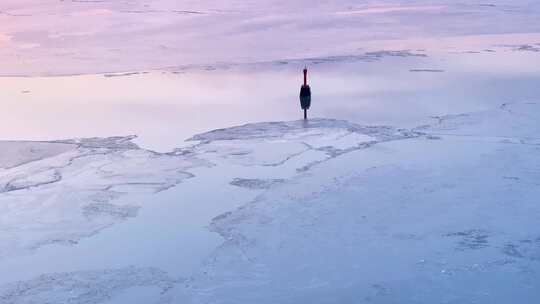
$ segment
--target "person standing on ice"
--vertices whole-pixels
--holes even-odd
[[[307,111],[310,107],[311,103],[311,91],[310,87],[307,83],[307,73],[308,71],[306,66],[303,71],[304,77],[304,82],[302,86],[301,85],[300,96],[300,105],[304,112],[304,120],[307,120]]]

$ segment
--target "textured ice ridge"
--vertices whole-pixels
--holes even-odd
[[[386,126],[364,126],[341,120],[315,119],[285,122],[269,122],[255,123],[223,129],[219,129],[197,135],[188,140],[200,142],[191,150],[184,149],[176,151],[177,154],[198,153],[216,154],[221,158],[233,163],[248,166],[256,166],[273,167],[282,166],[288,163],[295,163],[295,169],[298,173],[309,171],[312,167],[347,153],[368,148],[375,144],[383,142],[415,138],[423,135],[423,133]]]
[[[190,140],[194,140],[208,142],[219,140],[236,140],[257,139],[266,138],[264,139],[280,138],[292,133],[304,132],[316,130],[327,129],[336,130],[340,129],[345,130],[350,133],[357,133],[372,136],[379,140],[390,140],[416,136],[421,133],[385,126],[363,126],[343,120],[317,118],[306,121],[301,120],[286,122],[266,122],[247,124],[240,126],[222,129],[219,129],[193,136]]]

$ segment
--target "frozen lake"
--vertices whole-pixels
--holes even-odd
[[[118,1],[70,1],[4,0],[0,6],[0,185],[0,304],[59,303],[111,304],[238,303],[524,303],[540,301],[540,207],[537,202],[540,193],[540,6],[538,1],[377,1],[200,1],[148,0]],[[302,121],[298,97],[304,65],[308,67],[313,99],[309,122]]]

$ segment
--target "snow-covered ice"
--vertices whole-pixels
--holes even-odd
[[[130,137],[65,141],[50,144],[70,145],[71,149],[10,168],[17,174],[4,178],[5,190],[0,194],[3,204],[1,264],[18,263],[16,255],[25,252],[38,261],[42,245],[52,248],[76,248],[80,242],[103,229],[132,216],[149,203],[135,203],[136,194],[142,191],[159,200],[161,193],[183,194],[186,179],[195,184],[211,176],[227,179],[216,184],[231,191],[231,197],[215,197],[217,201],[238,200],[236,208],[203,220],[209,224],[206,234],[218,233],[221,243],[207,249],[198,266],[188,275],[175,267],[175,260],[181,261],[186,252],[170,257],[172,265],[162,265],[150,259],[148,268],[87,269],[82,264],[67,272],[38,273],[25,280],[7,281],[0,290],[0,298],[6,303],[62,302],[86,303],[120,303],[125,296],[141,293],[151,303],[292,303],[305,302],[328,303],[357,301],[379,303],[502,303],[539,300],[540,232],[535,228],[539,218],[540,143],[538,139],[540,105],[533,102],[506,104],[489,111],[434,117],[432,123],[408,130],[382,126],[363,126],[337,120],[317,119],[310,121],[259,123],[218,130],[194,136],[192,145],[164,154],[147,151],[132,144]],[[117,204],[122,195],[134,200],[131,206]],[[195,191],[215,191],[202,186]],[[85,252],[89,261],[94,253]],[[165,233],[155,239],[171,237]]]
[[[16,255],[50,244],[76,244],[80,238],[90,236],[116,222],[136,215],[141,203],[134,197],[129,205],[114,204],[115,199],[125,195],[132,196],[142,192],[159,192],[174,186],[193,175],[184,170],[201,164],[187,157],[179,158],[169,155],[163,155],[140,149],[130,141],[132,137],[119,137],[115,138],[70,140],[45,143],[21,142],[4,142],[7,151],[19,151],[11,161],[12,167],[3,170],[0,179],[0,231],[0,258]]]
[[[84,271],[69,273],[57,273],[42,275],[30,281],[16,283],[3,286],[0,290],[0,299],[5,303],[35,303],[39,302],[48,303],[104,303],[116,296],[121,296],[124,291],[140,296],[137,292],[137,288],[148,287],[157,288],[158,292],[154,294],[158,297],[178,283],[161,270],[149,268],[145,269],[133,267],[123,269],[98,271]],[[132,297],[134,301],[142,300],[147,291],[140,298]]]
[[[242,208],[215,218],[210,229],[221,234],[227,242],[211,256],[201,273],[190,281],[190,290],[201,303],[297,303],[301,302],[330,303],[495,303],[534,302],[539,299],[540,231],[535,228],[540,216],[538,204],[540,165],[538,140],[540,105],[533,103],[506,105],[496,110],[440,118],[440,122],[421,128],[426,135],[402,141],[392,141],[354,152],[324,163],[291,182],[270,190]]]

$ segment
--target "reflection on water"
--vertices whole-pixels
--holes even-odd
[[[302,118],[297,94],[302,80],[301,63],[278,65],[264,65],[182,73],[158,72],[111,77],[98,75],[40,78],[0,78],[0,99],[4,110],[0,112],[0,138],[37,140],[82,137],[137,134],[141,145],[151,149],[166,151],[182,145],[184,140],[194,134],[212,129],[258,121],[296,120]],[[500,49],[478,53],[457,52],[429,53],[427,57],[413,56],[387,56],[376,62],[340,62],[310,65],[313,100],[310,116],[345,119],[362,124],[388,124],[412,128],[426,122],[430,116],[472,111],[495,107],[506,102],[530,100],[540,96],[540,76],[539,53]]]

